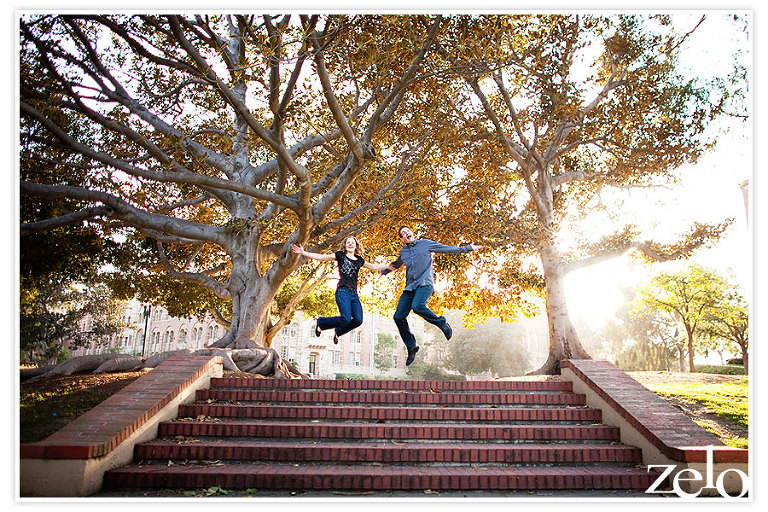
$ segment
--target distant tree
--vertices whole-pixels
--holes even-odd
[[[731,287],[722,276],[711,270],[695,265],[691,265],[685,269],[674,273],[659,273],[645,286],[638,291],[637,302],[638,315],[645,311],[665,313],[672,316],[684,329],[688,362],[688,371],[695,372],[693,357],[695,353],[700,352],[705,348],[700,342],[704,334],[706,322],[721,304],[729,292]]]
[[[608,353],[608,359],[613,360],[621,369],[669,371],[676,367],[681,371],[685,371],[686,342],[684,337],[680,335],[681,325],[673,314],[661,311],[655,307],[643,307],[637,300],[637,292],[629,288],[622,289],[623,300],[614,311],[614,316],[603,325],[599,334]]]
[[[742,357],[745,375],[748,374],[749,317],[748,306],[741,295],[735,289],[725,294],[720,302],[712,308],[705,317],[705,322],[702,328],[702,334],[716,343],[723,343],[728,350],[738,349]]]
[[[449,343],[450,352],[445,362],[446,367],[455,370],[464,375],[470,375],[488,372],[496,376],[506,376],[521,375],[531,368],[528,351],[520,342],[522,335],[514,325],[502,323],[499,319],[493,318],[484,323],[475,325],[470,329],[459,326],[454,327],[454,334]]]
[[[393,367],[393,357],[397,348],[397,340],[392,334],[384,333],[378,333],[376,346],[374,353],[374,364],[376,369],[380,372],[387,372]]]
[[[126,304],[113,298],[109,289],[103,284],[88,287],[52,282],[38,287],[33,291],[24,291],[20,298],[20,331],[19,336],[22,353],[32,362],[39,364],[51,364],[55,363],[67,344],[74,349],[94,342],[98,343],[130,326],[124,322],[122,315]]]

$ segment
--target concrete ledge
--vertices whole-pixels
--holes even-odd
[[[100,491],[104,474],[107,470],[131,463],[134,445],[157,437],[158,423],[176,418],[180,404],[193,402],[196,390],[208,387],[211,378],[223,376],[223,359],[219,356],[190,356],[180,355],[169,359],[43,441],[20,445],[20,496],[87,496]]]
[[[724,472],[725,489],[739,493],[743,483],[732,469],[748,474],[748,450],[728,447],[718,438],[698,425],[682,412],[607,361],[583,360],[566,360],[561,363],[561,375],[573,383],[574,392],[586,395],[588,406],[601,409],[604,423],[620,428],[621,442],[642,448],[644,465],[676,465],[678,471],[686,469],[706,470],[706,463],[712,463],[714,475],[710,475],[710,482]],[[696,484],[693,480],[685,487],[691,492],[697,491]]]

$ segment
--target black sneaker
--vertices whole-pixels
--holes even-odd
[[[316,324],[314,332],[315,332],[316,337],[320,337],[322,333],[322,331],[317,324]]]
[[[334,344],[338,344],[339,342],[339,336],[336,334],[334,334],[333,339]]]
[[[452,336],[452,329],[451,327],[447,322],[444,327],[441,330],[445,336],[446,340],[450,340]]]
[[[416,353],[419,351],[419,346],[416,346],[416,347],[412,349],[408,348],[408,354],[405,365],[408,366],[414,361]]]

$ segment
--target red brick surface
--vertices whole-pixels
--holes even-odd
[[[106,472],[105,487],[178,488],[196,489],[217,486],[228,489],[423,490],[646,489],[657,476],[638,466],[642,458],[639,448],[621,445],[618,428],[601,424],[602,411],[585,406],[587,397],[573,392],[572,383],[554,379],[507,381],[355,381],[221,378],[212,380],[211,389],[197,391],[195,404],[180,406],[178,420],[159,423],[160,439],[135,446],[137,463]],[[109,453],[220,358],[191,358],[187,356],[168,360],[44,442],[22,446],[22,457],[83,458]],[[706,456],[701,447],[717,442],[678,432],[687,426],[658,406],[667,404],[623,373],[593,360],[566,363],[594,390],[648,436],[678,443],[665,445],[692,460]],[[724,450],[720,458],[736,453]]]
[[[20,445],[20,456],[24,458],[79,459],[93,458],[103,456],[113,450],[121,443],[204,373],[213,365],[223,363],[220,356],[174,356],[130,384],[95,408],[87,412],[41,442]]]
[[[406,423],[386,424],[372,423],[320,423],[286,422],[194,421],[196,422],[162,422],[159,429],[160,436],[292,438],[373,439],[434,439],[527,441],[544,440],[599,440],[614,441],[619,439],[618,429],[604,425],[543,425],[529,426],[473,424],[430,424],[422,423],[412,424]]]
[[[179,417],[195,418],[202,416],[225,418],[331,420],[380,420],[403,421],[563,421],[572,422],[576,421],[601,422],[601,410],[579,407],[500,408],[430,407],[346,406],[342,407],[331,405],[316,406],[304,405],[293,405],[289,407],[281,405],[243,405],[198,403],[180,406]]]
[[[543,463],[552,464],[562,463],[579,464],[609,462],[641,463],[641,452],[638,448],[616,444],[571,444],[567,445],[545,444],[469,443],[410,443],[402,445],[383,442],[357,443],[343,442],[276,442],[248,439],[233,441],[216,440],[204,443],[181,443],[166,439],[137,445],[135,456],[140,459],[219,460],[318,462],[335,462],[340,463],[363,462],[392,463],[490,463],[523,464]]]
[[[373,490],[475,490],[614,489],[647,489],[656,476],[635,467],[540,467],[498,466],[481,467],[461,466],[400,466],[340,465],[309,466],[286,464],[253,464],[244,465],[216,465],[202,466],[198,464],[165,466],[151,465],[118,469],[108,472],[105,478],[105,486],[109,488],[137,487],[146,488],[205,488],[217,486],[227,489],[263,489],[350,490],[358,489]]]
[[[748,462],[748,451],[725,446],[720,439],[697,425],[684,413],[674,408],[664,400],[609,362],[590,360],[569,360],[563,362],[562,367],[570,369],[597,394],[664,454],[674,460],[689,462],[706,462],[706,454],[702,447],[715,446],[714,462]]]
[[[288,379],[263,379],[228,377],[212,379],[211,388],[230,388],[245,389],[252,388],[273,390],[278,389],[369,390],[418,391],[536,391],[568,392],[573,390],[571,381],[548,379],[542,380],[444,381],[430,381],[378,380],[364,379],[358,380]]]
[[[197,391],[197,403],[180,407],[178,420],[160,424],[158,440],[135,446],[135,457],[139,464],[108,472],[104,484],[109,487],[204,487],[282,489],[407,490],[440,489],[462,490],[569,489],[646,489],[655,476],[636,466],[643,460],[639,448],[621,445],[617,428],[600,424],[601,411],[584,406],[585,396],[573,393],[571,382],[540,380],[469,382],[284,380],[225,378],[212,380],[211,389]]]
[[[317,403],[375,404],[430,405],[565,405],[579,406],[586,404],[584,395],[569,393],[449,393],[416,392],[322,391],[284,391],[241,389],[221,389],[213,388],[206,390],[198,390],[196,397],[198,401],[274,402]]]

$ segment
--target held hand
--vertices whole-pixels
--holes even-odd
[[[469,245],[471,246],[473,251],[482,248],[482,246],[481,245],[471,244]]]
[[[303,254],[304,250],[303,249],[300,245],[295,245],[295,243],[292,247],[292,251],[295,253],[299,254]]]

